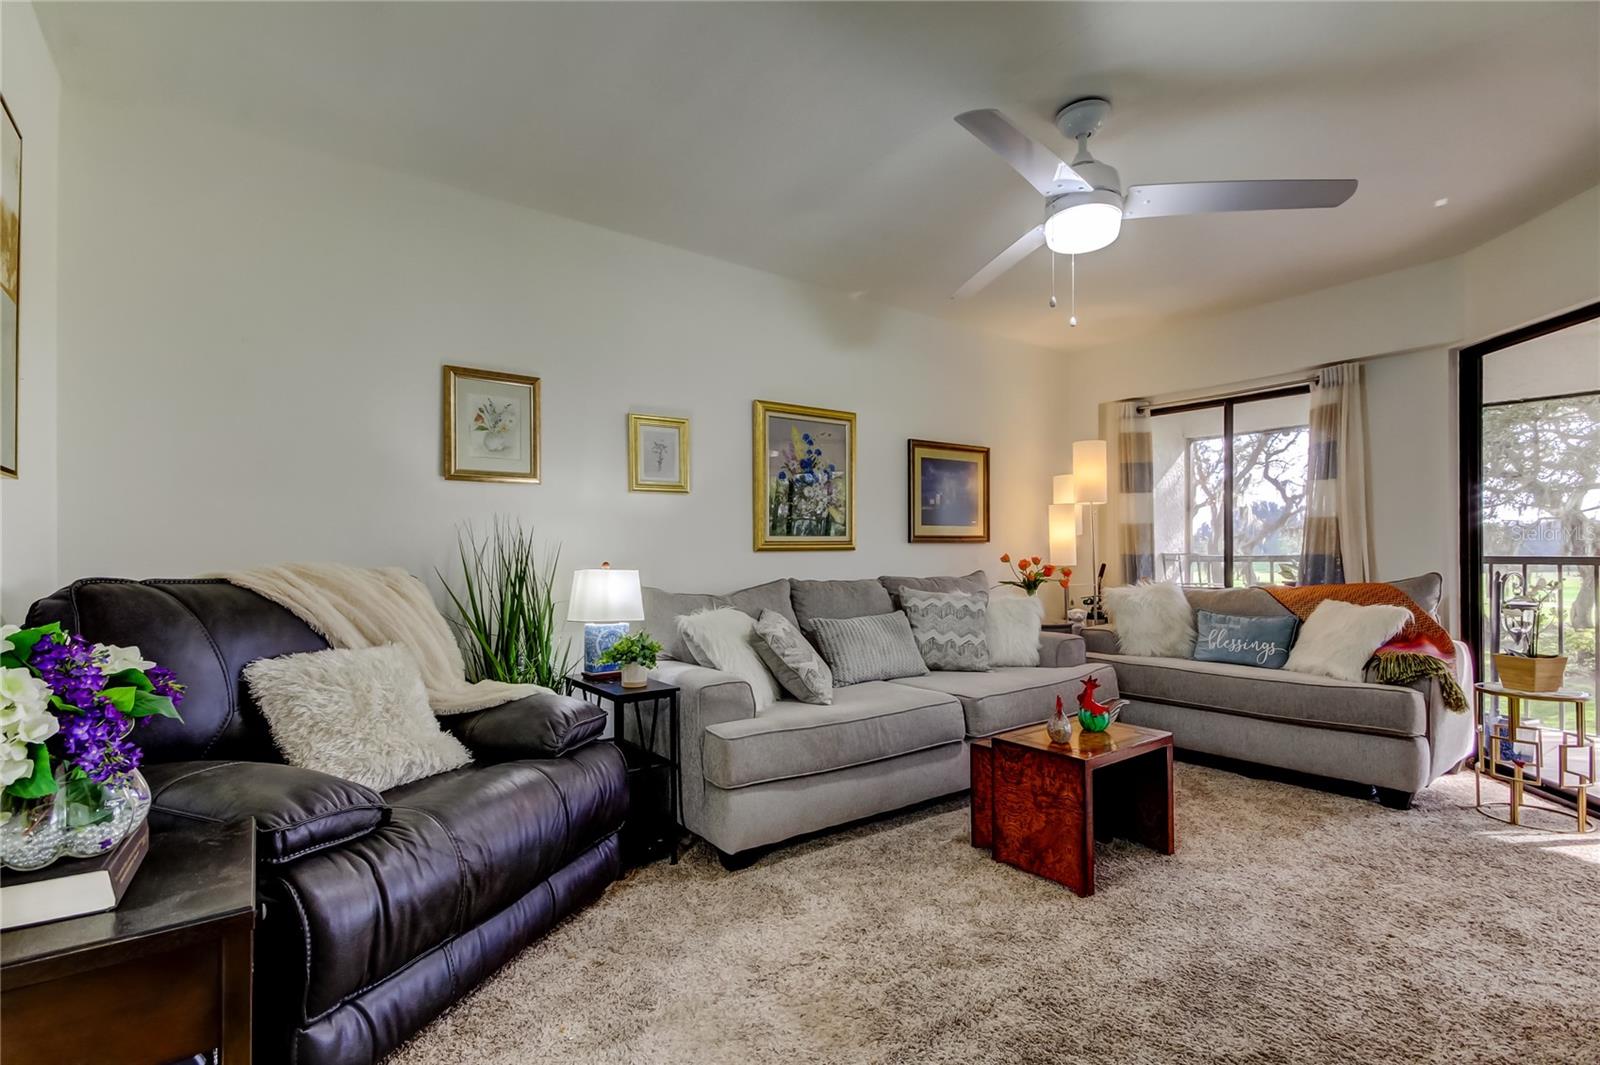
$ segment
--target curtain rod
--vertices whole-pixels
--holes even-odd
[[[1409,355],[1430,351],[1451,350],[1451,344],[1425,344],[1375,354],[1321,363],[1309,369],[1303,377],[1290,376],[1276,384],[1245,387],[1232,391],[1160,402],[1147,397],[1129,397],[1118,402],[1135,402],[1138,413],[1142,414],[1155,407],[1186,406],[1192,404],[1207,404],[1299,385],[1314,385],[1320,382],[1321,370],[1336,366],[1354,363],[1362,365],[1397,356]]]
[[[1172,413],[1214,406],[1229,400],[1252,399],[1262,400],[1306,393],[1319,382],[1321,374],[1314,374],[1309,377],[1279,384],[1166,402],[1147,400],[1134,401],[1136,413],[1141,415],[1154,411]]]

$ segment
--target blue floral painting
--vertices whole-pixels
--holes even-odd
[[[757,548],[853,546],[851,463],[853,416],[837,412],[838,418],[783,413],[779,405],[758,403],[758,448],[762,499],[758,500]]]

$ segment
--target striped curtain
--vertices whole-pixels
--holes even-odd
[[[1150,415],[1140,412],[1136,403],[1122,403],[1119,410],[1118,457],[1119,461],[1118,540],[1124,582],[1130,584],[1155,578],[1153,519],[1153,454]]]
[[[1365,436],[1361,365],[1351,362],[1323,369],[1311,389],[1307,507],[1299,580],[1300,584],[1362,582],[1374,579],[1366,501]]]

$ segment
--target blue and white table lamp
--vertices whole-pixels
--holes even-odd
[[[628,632],[630,621],[642,621],[644,617],[639,571],[614,569],[606,561],[599,569],[581,569],[574,572],[567,620],[584,623],[584,659],[582,675],[585,679],[612,680],[620,675],[619,667],[600,665],[600,656]]]

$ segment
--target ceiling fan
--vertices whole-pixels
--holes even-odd
[[[1070,165],[1016,127],[996,109],[963,112],[954,119],[1010,165],[1045,198],[1045,220],[1016,240],[956,291],[951,298],[963,298],[978,292],[1044,244],[1057,254],[1078,255],[1104,248],[1117,239],[1123,220],[1213,212],[1337,207],[1349,199],[1358,185],[1355,179],[1212,181],[1129,186],[1125,192],[1116,169],[1091,157],[1087,142],[1107,119],[1112,106],[1106,99],[1093,97],[1070,102],[1055,115],[1055,125],[1078,144],[1078,153]]]

